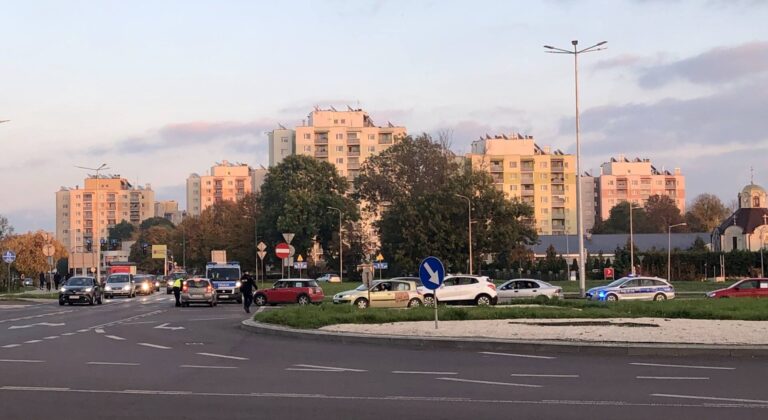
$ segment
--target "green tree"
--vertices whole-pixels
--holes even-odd
[[[13,234],[14,230],[12,226],[10,224],[6,216],[0,215],[0,241]]]
[[[629,202],[624,201],[611,208],[608,219],[599,224],[595,225],[592,231],[593,234],[610,234],[629,233],[630,229],[629,210]],[[644,208],[636,208],[632,210],[632,224],[634,233],[654,233],[655,228],[649,221]]]
[[[652,233],[663,233],[667,232],[669,226],[683,222],[683,217],[674,200],[665,195],[652,195],[647,200],[644,207],[649,227]],[[678,232],[687,230],[685,225],[676,228]]]
[[[174,227],[173,223],[163,217],[152,217],[142,221],[139,227],[142,230],[146,230],[154,226],[163,226],[171,228],[175,228]]]
[[[685,216],[685,220],[692,232],[712,232],[729,214],[729,210],[718,197],[712,194],[703,193],[695,197],[688,210]]]
[[[133,224],[123,219],[121,222],[109,228],[108,238],[110,242],[116,241],[117,242],[127,241],[132,239],[136,228]]]

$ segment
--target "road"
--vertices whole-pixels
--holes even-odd
[[[111,300],[100,306],[59,306],[56,302],[37,304],[0,304],[0,419],[76,419],[89,418],[144,419],[234,419],[245,418],[380,419],[385,418],[498,419],[641,419],[658,418],[693,419],[768,419],[768,364],[765,360],[700,357],[676,358],[585,355],[485,353],[454,350],[427,350],[309,341],[258,335],[239,329],[239,322],[247,317],[238,304],[221,304],[217,307],[174,308],[172,298],[163,292],[147,297]]]

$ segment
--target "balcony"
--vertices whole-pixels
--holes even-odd
[[[536,190],[532,187],[529,188],[523,187],[521,191],[521,195],[524,196],[533,196],[535,191]]]
[[[350,137],[351,134],[348,133],[347,144],[350,145],[360,145],[360,139],[357,137]]]
[[[326,158],[328,157],[328,153],[327,149],[323,149],[325,150],[316,150],[314,154],[314,157],[317,158]]]
[[[533,172],[534,170],[534,165],[531,161],[531,163],[527,163],[523,162],[520,166],[521,172]]]
[[[498,174],[492,174],[492,179],[495,184],[503,184],[504,181],[503,176],[504,175]]]
[[[521,178],[521,183],[524,184],[533,184],[534,182],[534,178],[533,176],[529,174],[530,175],[522,175]]]
[[[314,143],[316,145],[327,145],[328,143],[328,137],[323,136],[321,137],[319,136],[315,138]]]
[[[563,210],[553,210],[551,213],[551,217],[554,219],[564,219],[565,217],[565,211]]]
[[[551,164],[551,172],[564,172],[564,163],[561,161],[552,161]]]
[[[356,162],[349,162],[347,165],[347,169],[350,170],[359,170],[360,168],[360,164]]]
[[[563,186],[558,187],[552,186],[552,188],[551,190],[553,195],[563,195],[565,194],[565,190]]]
[[[360,152],[358,148],[357,150],[348,150],[347,152],[347,156],[350,157],[358,157],[360,156]]]
[[[491,162],[490,168],[490,172],[503,172],[503,163],[499,162]]]
[[[553,176],[551,179],[551,183],[554,184],[562,184],[566,181],[565,180],[564,176]]]
[[[379,134],[378,144],[381,145],[388,145],[393,144],[393,137],[391,133],[383,133]]]
[[[555,207],[564,207],[565,205],[565,200],[560,198],[554,197],[552,199],[552,206]]]

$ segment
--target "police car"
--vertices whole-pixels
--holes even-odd
[[[648,300],[661,301],[675,298],[675,291],[673,286],[665,280],[653,277],[646,277],[628,276],[616,280],[607,285],[597,287],[590,289],[585,293],[588,300],[610,301],[627,300]]]

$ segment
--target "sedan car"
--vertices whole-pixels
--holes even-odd
[[[768,298],[768,279],[764,278],[751,278],[739,281],[728,287],[710,292],[705,295],[709,298],[730,298],[741,297]]]
[[[205,278],[192,278],[183,282],[180,298],[182,306],[188,307],[193,303],[200,303],[207,304],[212,307],[217,305],[217,298],[215,290],[211,281]]]
[[[622,300],[648,300],[661,301],[675,298],[675,290],[673,286],[665,280],[658,278],[628,276],[616,280],[607,285],[589,289],[586,293],[587,300],[615,301]]]
[[[32,279],[30,278],[25,278],[22,283],[24,287],[33,287],[34,285],[34,283]]]
[[[58,297],[59,305],[78,303],[87,303],[92,306],[94,303],[101,304],[103,299],[102,290],[98,282],[93,277],[72,277],[60,287]]]
[[[495,305],[497,302],[497,294],[496,285],[486,276],[464,275],[446,275],[443,283],[436,291],[438,302],[443,303],[473,303],[479,306]],[[430,306],[434,305],[434,292],[423,287],[419,287],[420,293],[424,294],[425,305]]]
[[[333,298],[334,304],[352,304],[362,309],[370,307],[393,308],[417,307],[425,304],[425,296],[419,293],[418,279],[412,278],[395,278],[387,280],[382,280],[374,281],[369,288],[363,283],[355,289],[338,293]]]
[[[136,289],[132,274],[123,273],[116,274],[113,274],[108,277],[104,289],[104,296],[109,299],[115,296],[125,296],[131,298],[136,296]]]
[[[340,283],[341,279],[339,275],[333,274],[328,273],[321,276],[316,279],[316,281],[321,282],[336,283]]]
[[[320,304],[324,299],[324,293],[322,289],[315,280],[307,279],[281,279],[273,284],[273,287],[269,289],[257,290],[254,296],[254,303],[258,306],[263,306],[267,304],[273,304],[296,303],[300,305],[307,305],[311,303]]]
[[[155,288],[154,279],[151,275],[135,275],[134,278],[135,286],[137,294],[149,295],[153,293]]]
[[[562,297],[562,288],[554,286],[541,280],[533,279],[514,279],[506,282],[498,287],[498,303],[508,303],[515,299],[537,299],[542,300],[557,299]]]

